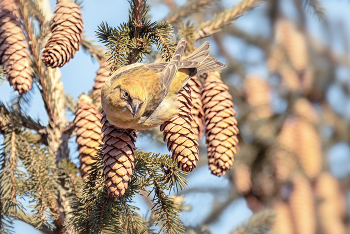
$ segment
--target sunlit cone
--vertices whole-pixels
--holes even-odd
[[[297,142],[298,138],[296,126],[297,126],[297,122],[296,118],[288,118],[284,123],[280,132],[277,138],[277,143],[276,147],[272,150],[273,154],[273,164],[276,178],[280,181],[286,181],[291,175],[297,166],[296,155],[297,154],[296,149],[298,147]]]
[[[276,212],[276,216],[272,230],[277,233],[284,234],[294,234],[293,227],[293,223],[290,208],[288,204],[283,201],[279,200],[278,200],[273,204],[272,209]]]
[[[315,109],[312,105],[308,100],[304,98],[299,98],[294,105],[294,109],[293,111],[295,115],[302,118],[307,121],[308,121],[312,124],[314,124],[318,123],[319,119],[319,117]]]
[[[181,103],[180,112],[178,115],[170,119],[160,126],[160,130],[163,131],[163,139],[167,144],[168,149],[172,152],[172,157],[177,163],[179,168],[180,168],[184,171],[192,171],[196,166],[196,161],[199,161],[198,154],[198,144],[197,139],[199,138],[195,136],[193,131],[191,122],[194,121],[191,114],[191,109],[192,105],[191,98],[191,89],[188,83],[187,85],[182,88],[179,93],[178,98]]]
[[[344,216],[346,213],[346,200],[341,192],[339,182],[328,172],[324,172],[326,173],[321,174],[317,180],[315,187],[315,191],[317,198],[319,201],[317,209],[320,221],[321,229],[323,234],[331,234],[335,233],[340,234],[345,234],[346,230],[345,225],[343,221]]]
[[[119,129],[109,123],[103,110],[102,111],[102,121],[101,119],[103,136],[102,140],[104,144],[103,149],[104,153],[103,157],[104,167],[103,167],[105,179],[108,188],[108,192],[109,196],[114,197],[118,197],[124,194],[126,189],[128,188],[128,183],[131,179],[134,167],[134,162],[136,134],[134,130],[129,129],[127,130]]]
[[[316,230],[316,217],[314,199],[312,188],[310,183],[304,176],[298,175],[293,178],[293,190],[289,198],[289,203],[293,220],[295,233],[298,234],[315,234]]]
[[[294,91],[299,90],[301,85],[300,82],[297,72],[289,65],[285,63],[280,66],[279,74],[280,72],[282,80],[282,85],[289,88],[289,89]]]
[[[283,62],[283,61],[285,58],[285,56],[281,47],[277,46],[273,46],[269,54],[269,56],[267,60],[267,66],[270,72],[276,72],[279,68],[279,67]]]
[[[322,148],[321,141],[319,135],[314,126],[305,120],[298,117],[296,129],[297,128],[298,141],[297,139],[298,144],[297,148],[297,154],[299,162],[302,168],[307,176],[312,179],[316,178],[320,173],[322,169],[322,163],[323,165],[322,156]]]
[[[235,169],[234,174],[234,182],[237,189],[240,194],[247,194],[251,189],[252,184],[251,179],[251,172],[250,168],[247,165],[243,164],[239,164]]]
[[[309,66],[309,58],[308,54],[307,41],[305,35],[297,27],[293,22],[284,19],[279,21],[276,25],[276,39],[277,47],[280,47],[286,55],[282,65],[280,67],[280,71],[282,78],[282,80],[285,85],[293,90],[301,89],[304,90],[308,90],[311,86],[313,82],[313,70],[311,66]]]
[[[193,105],[191,111],[192,116],[194,120],[194,121],[190,122],[192,123],[192,128],[194,132],[194,135],[198,138],[195,140],[201,139],[203,132],[203,107],[201,97],[201,93],[200,89],[202,86],[200,82],[198,81],[197,77],[192,77],[188,82],[188,83],[191,87],[191,91],[192,103]]]
[[[102,87],[109,76],[109,72],[106,66],[106,61],[104,60],[103,59],[100,63],[100,67],[98,71],[94,80],[93,90],[93,94],[99,104],[101,101],[101,91]]]
[[[75,54],[75,52],[79,50],[79,46],[82,38],[83,27],[83,23],[81,14],[79,6],[75,3],[70,0],[59,0],[57,4],[54,12],[54,16],[51,27],[51,31],[52,33],[43,51],[42,55],[42,59],[45,65],[53,68],[57,67],[61,67],[69,62],[69,60],[73,58]]]
[[[12,87],[21,94],[25,93],[32,88],[32,74],[31,63],[27,47],[26,38],[22,30],[21,25],[21,21],[19,17],[18,9],[14,0],[0,0],[0,65],[4,65],[6,71],[7,79]]]
[[[94,157],[99,147],[102,143],[101,125],[100,121],[102,116],[93,104],[91,98],[86,95],[81,95],[75,115],[75,131],[77,135],[76,140],[78,144],[79,155],[80,165],[80,172],[82,177],[86,178],[89,169],[91,168],[90,164],[94,162]]]
[[[236,113],[233,108],[232,98],[228,91],[228,87],[221,81],[219,72],[209,72],[202,90],[202,98],[204,115],[206,140],[208,152],[209,166],[212,174],[219,176],[224,175],[229,168],[230,170],[237,152],[236,147],[238,143],[237,135],[239,131],[237,127],[237,121],[235,117]]]
[[[309,58],[308,57],[308,51],[307,46],[306,39],[304,35],[296,26],[293,22],[284,19],[279,21],[276,25],[276,40],[278,44],[282,46],[286,53],[288,58],[295,69],[299,71],[303,71],[307,68]]]
[[[248,76],[245,80],[245,92],[248,103],[253,109],[252,108],[251,118],[255,119],[266,118],[270,117],[272,115],[272,111],[270,106],[271,100],[270,91],[270,87],[268,83],[261,78],[257,76]]]

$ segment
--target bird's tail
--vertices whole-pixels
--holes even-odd
[[[193,70],[190,75],[191,76],[199,75],[200,74],[211,71],[216,70],[218,70],[226,67],[227,66],[223,63],[219,62],[217,59],[209,57],[209,51],[210,43],[208,42],[204,42],[198,49],[183,59],[182,59],[180,64],[180,68],[184,68],[193,69]]]

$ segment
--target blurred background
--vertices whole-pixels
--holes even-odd
[[[287,0],[271,0],[264,2],[258,7],[212,36],[199,41],[198,45],[205,41],[210,41],[212,56],[229,65],[221,73],[222,80],[229,86],[237,114],[240,132],[239,152],[231,169],[223,178],[211,175],[207,165],[207,155],[204,138],[200,142],[200,160],[196,169],[190,174],[188,187],[177,195],[184,196],[184,210],[181,216],[185,226],[197,228],[203,233],[210,229],[211,233],[218,234],[227,233],[254,213],[267,208],[275,209],[277,216],[273,232],[282,234],[303,233],[343,234],[350,233],[349,206],[350,162],[350,58],[349,52],[350,39],[350,29],[349,2],[344,0],[334,1],[320,1],[324,8],[324,17],[320,18],[310,5],[319,1]],[[82,12],[84,23],[85,36],[96,41],[95,32],[103,20],[115,27],[127,21],[129,5],[128,1],[84,0]],[[65,92],[77,99],[80,94],[89,92],[92,88],[99,65],[91,56],[80,49],[71,61],[61,69]],[[204,8],[177,22],[175,33],[183,28],[182,23],[190,21],[195,27],[227,8],[234,6],[238,0],[213,1],[210,7]],[[185,4],[186,0],[149,0],[150,7],[150,17],[155,21],[162,20],[176,7]],[[48,121],[38,89],[34,87],[30,95],[30,104],[26,107],[29,115],[39,118],[45,125]],[[145,151],[168,153],[166,145],[149,136],[140,136],[137,141],[137,146]],[[6,81],[0,88],[0,100],[7,102],[16,95]],[[16,233],[40,233],[30,226],[17,220],[15,227]],[[148,205],[140,196],[134,199],[142,215],[146,215],[149,209]],[[71,159],[79,165],[78,152],[71,150]],[[75,139],[70,139],[71,149],[77,149]],[[68,112],[68,120],[74,120],[74,113]],[[50,0],[51,10],[55,8],[56,1]]]

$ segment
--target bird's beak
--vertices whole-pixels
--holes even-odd
[[[140,108],[140,105],[138,101],[134,101],[136,102],[133,102],[131,106],[132,108],[132,112],[131,112],[134,118],[135,116],[138,112]]]

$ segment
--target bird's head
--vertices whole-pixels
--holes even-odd
[[[142,84],[137,80],[130,78],[126,79],[119,79],[110,84],[106,82],[102,90],[102,106],[106,113],[111,112],[116,115],[121,119],[130,120],[130,118],[137,118],[142,116],[145,106],[144,104],[146,100],[146,93]]]

